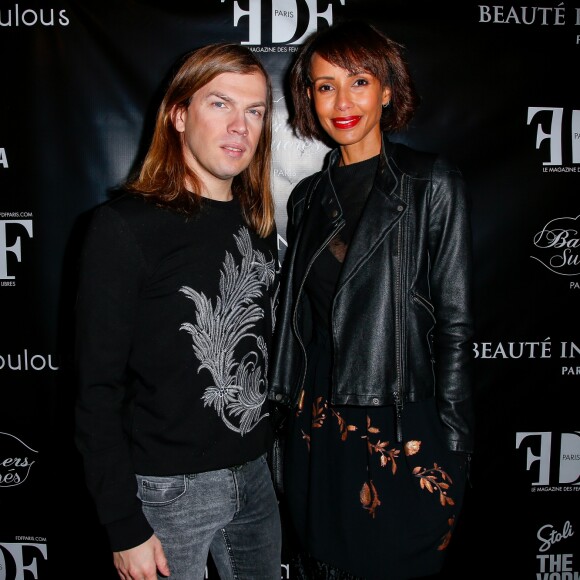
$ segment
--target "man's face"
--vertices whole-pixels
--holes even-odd
[[[267,91],[266,80],[261,73],[249,74],[223,73],[194,93],[188,107],[175,110],[173,120],[176,130],[183,134],[183,152],[185,161],[201,180],[207,191],[197,193],[218,199],[231,199],[231,181],[248,166],[256,150],[261,135],[266,111]]]

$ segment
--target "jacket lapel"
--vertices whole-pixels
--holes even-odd
[[[325,247],[330,239],[343,223],[342,212],[338,200],[326,175],[325,174],[318,184],[310,200],[309,207],[305,210],[300,234],[297,240],[295,267],[295,282],[299,284],[294,290],[298,290],[313,258]]]
[[[360,220],[349,246],[339,279],[337,289],[347,282],[351,276],[355,273],[395,226],[405,212],[407,205],[395,192],[400,188],[401,175],[394,172],[383,149],[376,176],[361,215]]]

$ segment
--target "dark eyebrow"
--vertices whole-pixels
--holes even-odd
[[[216,91],[213,91],[208,94],[208,97],[216,97],[227,102],[234,102],[234,99],[233,99],[227,95]],[[266,108],[266,103],[263,101],[259,101],[257,102],[249,105],[250,108],[255,107],[262,107]]]
[[[374,76],[372,73],[366,70],[361,68],[356,70],[350,71],[349,72],[348,76],[351,77],[361,75],[367,75]]]
[[[313,83],[322,80],[332,80],[336,77],[327,75],[325,76],[321,76],[311,79],[312,84]]]
[[[347,75],[349,78],[360,75],[367,75],[374,76],[372,73],[364,69],[357,69],[359,70],[349,71]],[[335,76],[323,75],[310,80],[312,83],[323,80],[334,80]]]
[[[212,91],[206,96],[211,97],[216,97],[223,100],[228,102],[232,102],[231,98],[225,94],[214,91]]]

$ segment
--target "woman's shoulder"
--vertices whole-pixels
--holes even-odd
[[[290,198],[299,199],[307,194],[321,177],[323,172],[322,169],[304,177],[294,186],[290,195]]]
[[[322,169],[309,175],[301,179],[293,188],[288,199],[287,206],[288,215],[293,215],[303,207],[309,194],[314,190],[323,173]]]

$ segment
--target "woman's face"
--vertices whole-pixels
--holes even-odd
[[[342,147],[361,152],[362,159],[380,152],[381,142],[380,120],[383,105],[389,102],[391,93],[390,88],[382,87],[379,79],[363,71],[354,74],[343,68],[333,65],[315,53],[311,60],[310,74],[313,85],[309,89],[309,97],[313,100],[315,111],[322,126],[331,138]]]

